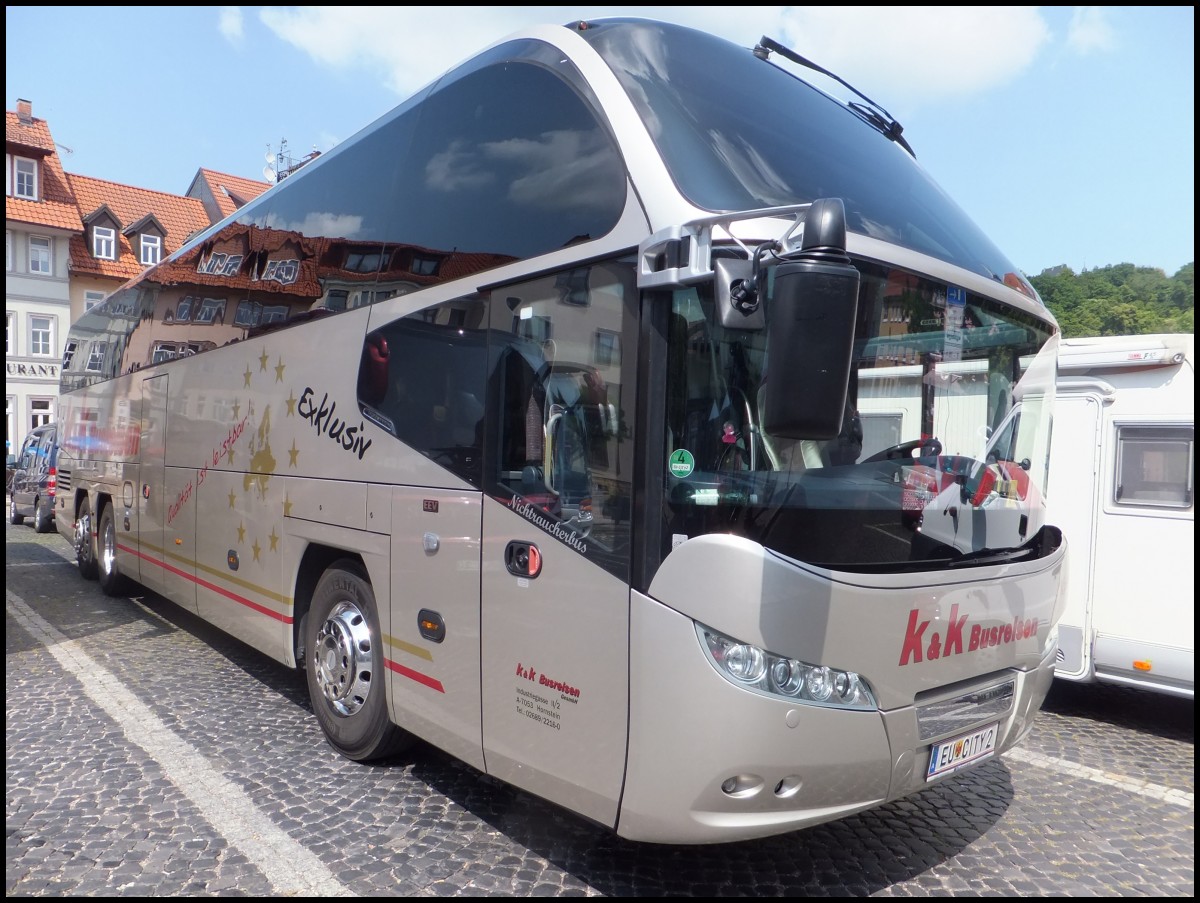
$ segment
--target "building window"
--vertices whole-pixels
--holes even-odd
[[[52,422],[52,399],[46,398],[34,398],[30,400],[30,428],[34,429]]]
[[[52,246],[51,239],[47,237],[31,235],[29,239],[29,272],[49,276],[52,272],[52,256],[51,252]]]
[[[153,265],[158,263],[161,257],[162,241],[160,237],[146,234],[142,234],[140,238],[140,260],[142,265]]]
[[[51,317],[35,316],[30,316],[30,355],[49,355],[53,353],[53,321]]]
[[[1116,484],[1114,488],[1114,501],[1120,505],[1186,508],[1193,504],[1194,484],[1194,425],[1183,426],[1119,426],[1117,432]]]
[[[37,200],[37,162],[31,159],[14,157],[13,181],[11,194],[17,197],[32,200]]]
[[[106,296],[105,292],[89,290],[84,293],[85,312],[89,311],[105,300]]]
[[[70,368],[72,362],[78,346],[76,341],[72,340],[67,342],[64,352],[62,367],[65,370]]]
[[[10,230],[6,230],[6,271],[12,271],[12,233]]]
[[[115,247],[115,230],[110,227],[93,227],[93,254],[95,258],[112,260],[116,258]]]
[[[13,313],[6,313],[6,355],[11,355],[16,353],[14,342],[14,329],[15,317]]]

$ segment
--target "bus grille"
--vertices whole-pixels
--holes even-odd
[[[1000,684],[968,692],[952,698],[918,705],[917,712],[920,740],[924,742],[963,731],[980,722],[996,719],[1010,710],[1015,694],[1015,681],[1009,680]]]

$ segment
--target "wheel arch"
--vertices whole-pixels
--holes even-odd
[[[305,668],[305,624],[318,581],[328,568],[339,562],[346,562],[354,565],[361,570],[364,579],[370,580],[368,570],[362,555],[358,552],[318,543],[311,543],[304,551],[298,570],[293,599],[292,643],[297,667],[301,669]]]

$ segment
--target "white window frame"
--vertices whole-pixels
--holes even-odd
[[[139,245],[140,261],[142,265],[150,266],[158,263],[161,259],[162,245],[162,240],[160,236],[142,233],[140,237]]]
[[[11,176],[6,181],[7,193],[11,196],[33,201],[38,201],[38,163],[35,159],[13,156],[11,160]]]
[[[15,342],[16,337],[15,324],[15,313],[11,312],[6,312],[6,355],[15,355],[17,352]]]
[[[116,260],[116,230],[109,227],[93,226],[93,256],[98,259]]]
[[[50,397],[30,397],[29,402],[29,429],[32,430],[53,422],[53,415],[54,399]]]
[[[104,292],[96,290],[86,290],[84,293],[84,312],[86,313],[104,301],[108,295]]]
[[[28,266],[30,274],[43,275],[53,275],[53,239],[47,236],[31,235],[28,238]]]
[[[78,342],[75,340],[69,340],[66,345],[63,358],[62,367],[63,371],[69,369],[73,361],[73,359],[78,348]]]
[[[55,318],[51,316],[37,315],[29,315],[29,356],[48,357],[55,355]],[[45,329],[41,328],[41,323],[45,323]]]
[[[12,252],[13,244],[12,231],[6,229],[6,272],[11,272],[13,269],[13,254]]]

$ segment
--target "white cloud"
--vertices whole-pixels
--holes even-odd
[[[218,29],[222,36],[233,45],[240,45],[244,37],[244,21],[242,12],[240,7],[232,6],[219,7],[218,14]]]
[[[736,19],[730,20],[728,11],[689,6],[663,7],[592,7],[592,17],[629,16],[662,19],[700,28],[749,47],[766,34],[841,76],[891,109],[977,93],[1009,82],[1028,67],[1051,34],[1037,7],[738,7]],[[263,23],[281,38],[330,68],[376,70],[389,88],[403,98],[488,45],[531,23],[566,23],[579,16],[578,8],[568,7],[265,7],[259,14]]]
[[[1012,81],[1029,66],[1050,37],[1050,30],[1036,7],[792,7],[784,14],[782,43],[842,77],[864,92],[892,108],[976,94]]]
[[[1082,55],[1088,54],[1094,51],[1110,51],[1116,46],[1116,34],[1108,20],[1108,12],[1098,7],[1078,7],[1073,12],[1068,29],[1067,42],[1069,47]]]

